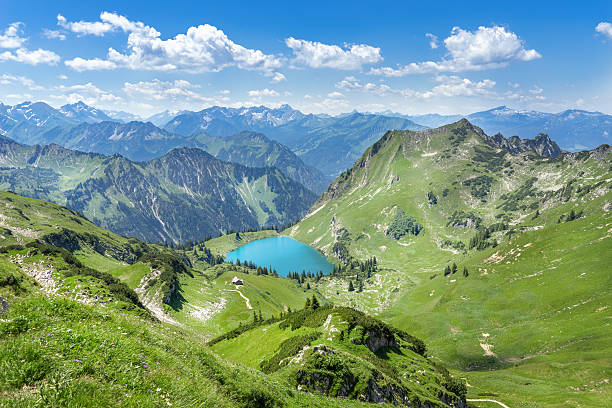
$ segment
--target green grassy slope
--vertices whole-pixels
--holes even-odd
[[[445,406],[449,404],[461,406],[465,387],[463,382],[450,376],[446,370],[425,357],[423,343],[404,332],[397,331],[381,322],[348,308],[326,306],[314,310],[304,309],[290,313],[274,321],[260,323],[253,328],[238,334],[213,341],[213,349],[224,357],[264,371],[300,389],[312,391],[317,390],[331,396],[342,396],[349,399],[364,399],[371,402],[387,402],[419,406]]]
[[[433,354],[469,380],[468,395],[492,393],[511,406],[604,406],[611,394],[609,305],[611,294],[609,258],[612,248],[610,229],[612,222],[611,206],[612,154],[607,145],[592,151],[546,159],[530,153],[511,155],[487,143],[485,134],[465,121],[423,132],[391,131],[366,151],[354,167],[340,176],[298,224],[284,232],[337,258],[344,248],[352,258],[364,260],[374,255],[378,260],[378,273],[363,281],[363,292],[347,292],[348,281],[357,277],[329,276],[314,285],[328,299],[375,313],[385,320],[424,338]],[[387,234],[399,209],[425,227],[417,236],[408,233],[397,240]],[[487,229],[490,237],[474,242],[482,249],[470,248],[470,240]],[[456,261],[459,272],[444,277],[444,268]],[[567,222],[572,210],[581,217]],[[463,266],[468,267],[469,277],[462,276]]]
[[[255,370],[255,353],[270,347],[278,338],[262,336],[240,350],[233,349],[251,357],[242,361],[231,355],[218,357],[206,342],[215,336],[251,324],[254,312],[265,320],[284,314],[285,320],[299,321],[299,313],[285,314],[289,310],[297,310],[315,291],[303,289],[292,280],[258,275],[246,268],[229,264],[190,268],[190,254],[125,238],[99,228],[77,214],[57,205],[6,192],[0,194],[0,211],[3,228],[0,249],[0,367],[0,406],[13,407],[48,406],[232,407],[364,407],[365,392],[378,395],[368,378],[384,389],[402,385],[409,393],[401,397],[442,406],[442,401],[463,406],[452,389],[460,385],[444,370],[422,356],[422,344],[414,338],[348,309],[318,315],[317,320],[340,312],[332,323],[338,327],[355,320],[334,357],[325,364],[342,364],[358,382],[347,401],[338,388],[328,392],[318,386],[315,374],[334,370],[330,365],[322,371],[316,354],[308,353],[308,376],[304,377],[294,365],[274,374],[275,369]],[[401,348],[394,348],[393,356],[376,355],[354,342],[371,339],[375,332],[388,337],[393,333]],[[243,279],[243,285],[231,285],[234,275]],[[286,341],[295,332],[284,329]],[[50,240],[71,250],[49,245]],[[413,379],[404,380],[398,370]],[[419,377],[420,385],[409,384]],[[336,333],[327,322],[329,333]],[[295,375],[302,386],[297,387]]]

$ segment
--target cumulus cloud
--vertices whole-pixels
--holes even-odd
[[[444,45],[447,51],[447,58],[439,61],[414,62],[404,66],[396,68],[389,67],[375,68],[370,71],[371,74],[399,77],[411,74],[428,73],[457,72],[498,68],[504,67],[513,61],[531,61],[542,57],[535,49],[526,49],[522,40],[514,33],[501,26],[486,27],[480,26],[477,30],[473,31],[464,30],[458,27],[453,28],[449,37],[444,40]]]
[[[495,86],[496,82],[488,79],[480,81],[472,81],[467,78],[461,78],[457,76],[447,76],[441,75],[436,78],[436,81],[440,83],[429,91],[424,93],[422,97],[427,98],[435,96],[453,97],[458,96],[492,95],[491,89]]]
[[[12,23],[5,29],[3,34],[0,34],[0,48],[8,48],[10,49],[15,48],[19,48],[28,40],[21,36],[23,23],[19,22]]]
[[[30,65],[36,65],[43,64],[54,65],[58,63],[60,59],[59,55],[51,51],[42,49],[30,50],[24,48],[20,48],[13,52],[7,51],[0,53],[0,61],[11,61],[29,64]]]
[[[0,77],[0,84],[5,85],[15,84],[19,84],[31,90],[40,90],[45,89],[41,86],[36,84],[33,80],[23,76],[6,74],[2,74]]]
[[[10,24],[0,36],[0,48],[10,49],[0,53],[0,62],[5,61],[11,61],[25,63],[31,65],[45,64],[54,65],[61,60],[59,56],[53,52],[45,49],[29,50],[23,46],[27,42],[27,38],[21,36],[22,32],[23,23],[19,22],[15,22]],[[10,51],[12,49],[15,51]]]
[[[612,40],[612,24],[608,22],[600,22],[595,28],[596,32],[597,32]]]
[[[88,59],[84,59],[80,57],[73,58],[75,59],[65,61],[65,64],[69,67],[75,70],[80,72],[90,70],[106,70],[118,68],[115,62],[98,58]]]
[[[272,77],[272,80],[270,80],[274,83],[278,83],[286,81],[286,78],[284,74],[277,72],[271,72],[271,73],[267,75]]]
[[[107,22],[85,22],[87,21],[69,22],[63,15],[59,14],[57,16],[57,24],[61,27],[66,29],[79,35],[89,35],[102,36],[107,33],[116,29],[116,27],[111,24]]]
[[[437,49],[438,47],[438,37],[435,35],[430,33],[426,33],[425,35],[429,40],[429,44],[431,49]]]
[[[213,99],[203,96],[193,90],[201,87],[199,85],[193,84],[186,80],[162,81],[158,79],[150,81],[142,81],[135,83],[125,82],[123,89],[129,96],[144,95],[156,100],[173,99],[173,100],[180,99],[204,101],[210,101]]]
[[[188,28],[187,32],[166,40],[162,39],[159,31],[143,23],[131,21],[123,16],[103,11],[100,16],[100,23],[96,29],[83,25],[88,22],[79,22],[79,33],[96,35],[110,31],[119,30],[128,33],[126,54],[109,47],[106,59],[99,58],[89,59],[77,58],[65,62],[67,66],[79,71],[121,68],[137,70],[155,70],[160,71],[181,70],[194,73],[212,71],[219,71],[231,65],[243,69],[270,72],[282,65],[279,57],[265,54],[259,50],[246,48],[230,40],[224,32],[208,24]],[[62,22],[74,30],[74,23]]]
[[[342,98],[345,96],[341,92],[335,91],[333,92],[332,92],[327,95],[329,99],[330,98]]]
[[[118,103],[123,101],[123,98],[119,97],[108,91],[102,90],[90,82],[84,84],[66,85],[60,85],[53,88],[56,93],[59,92],[59,95],[50,95],[52,98],[64,101],[68,103],[73,103],[81,101],[89,105],[106,104],[106,105]]]
[[[43,34],[44,38],[61,40],[62,41],[66,39],[66,35],[60,31],[59,30],[43,29]]]
[[[427,91],[419,91],[411,89],[396,89],[384,84],[367,83],[363,84],[353,77],[347,77],[335,84],[336,88],[353,91],[359,91],[380,96],[393,95],[399,95],[407,98],[428,99],[436,97],[478,96],[495,96],[494,92],[491,89],[495,86],[496,82],[488,79],[480,81],[473,81],[467,78],[461,78],[457,76],[438,75],[434,80],[439,84]]]
[[[266,97],[278,97],[279,93],[276,91],[271,89],[265,88],[264,89],[258,90],[252,90],[247,93],[251,97],[257,98]]]
[[[289,37],[285,41],[287,47],[291,48],[295,56],[293,60],[293,65],[304,65],[313,68],[331,68],[345,70],[353,70],[360,69],[363,65],[377,63],[383,60],[379,48],[363,44],[347,44],[343,47]]]

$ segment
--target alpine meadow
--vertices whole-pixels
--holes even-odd
[[[612,80],[612,3],[568,3],[414,2],[375,4],[365,1],[254,4],[244,1],[164,3],[0,2],[0,407],[170,407],[233,408],[334,407],[485,408],[600,408],[612,406]]]

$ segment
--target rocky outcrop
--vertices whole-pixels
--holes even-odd
[[[486,142],[491,146],[503,149],[512,154],[518,154],[524,152],[532,152],[544,157],[548,157],[553,158],[559,155],[563,152],[555,142],[551,140],[548,135],[541,133],[533,139],[521,139],[517,136],[513,136],[509,138],[505,138],[500,132],[492,137],[486,136],[484,137]]]
[[[108,256],[130,264],[134,263],[142,254],[135,251],[128,245],[121,247],[111,245],[103,241],[96,235],[88,233],[78,233],[70,229],[63,228],[61,231],[45,235],[42,239],[47,243],[57,247],[63,248],[70,252],[76,251],[85,247],[89,247],[94,251],[104,256]]]
[[[8,311],[10,307],[9,303],[1,296],[0,297],[0,315],[1,315]]]
[[[365,338],[365,344],[374,354],[381,350],[390,348],[399,349],[399,346],[393,334],[386,334],[380,331],[367,331]]]

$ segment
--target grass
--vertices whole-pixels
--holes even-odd
[[[240,365],[230,364],[211,353],[200,335],[171,326],[155,322],[141,314],[121,308],[115,303],[85,305],[63,296],[45,296],[33,281],[5,257],[0,257],[0,293],[10,304],[9,311],[0,318],[0,407],[80,407],[85,406],[108,407],[158,407],[163,406],[186,407],[243,407],[264,406],[311,407],[366,406],[358,402],[331,399],[294,391],[284,382]],[[59,259],[47,259],[57,265]],[[9,275],[16,279],[7,279]]]
[[[609,308],[612,297],[608,255],[612,250],[610,231],[612,213],[602,210],[612,199],[610,191],[610,151],[552,160],[506,155],[503,159],[511,164],[504,170],[485,157],[500,155],[482,142],[481,136],[470,130],[451,152],[448,132],[461,124],[421,133],[394,132],[374,149],[369,149],[348,174],[338,179],[312,209],[310,215],[284,233],[329,253],[340,226],[350,234],[349,254],[359,259],[377,257],[379,273],[364,282],[364,292],[346,292],[349,278],[325,277],[315,287],[331,301],[375,313],[384,320],[424,338],[433,356],[451,367],[458,376],[468,378],[470,398],[491,392],[510,406],[572,406],[599,407],[612,398],[610,378]],[[442,247],[445,240],[467,244],[477,229],[456,227],[449,222],[457,210],[481,218],[482,227],[505,221],[514,232],[509,238],[505,231],[494,232],[489,241],[497,240],[499,245],[478,252]],[[425,227],[418,236],[406,236],[397,242],[385,234],[399,208]],[[473,197],[472,186],[462,182],[488,174],[487,194]],[[570,222],[557,223],[560,215],[584,210],[584,217]],[[443,277],[443,269],[456,261],[460,272]],[[481,344],[490,345],[495,356],[485,356]],[[428,203],[427,194],[431,191],[438,197],[437,204]],[[570,179],[577,179],[571,192],[566,185]],[[470,270],[468,279],[461,274],[464,265]],[[577,186],[588,193],[577,193]]]

